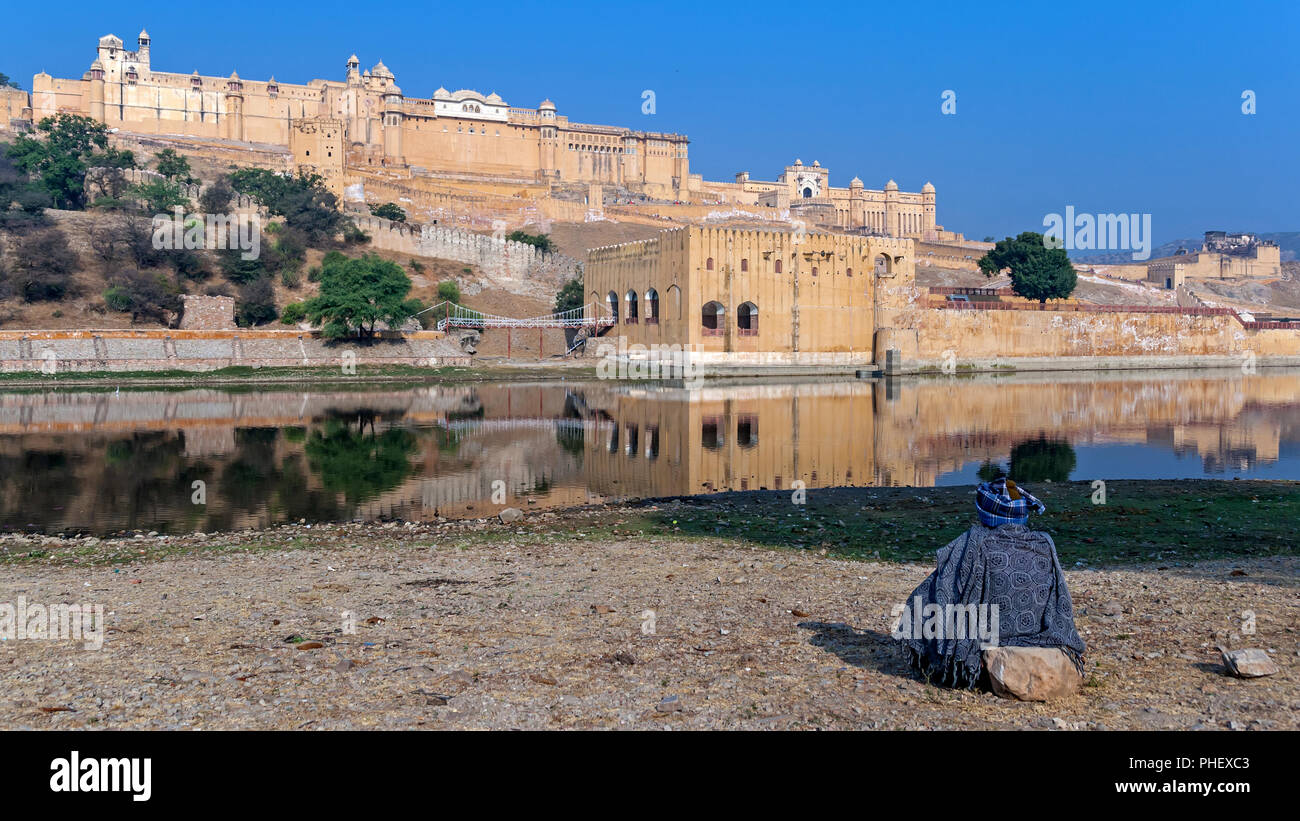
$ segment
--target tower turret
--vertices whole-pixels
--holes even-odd
[[[90,87],[90,96],[89,113],[91,118],[101,122],[105,122],[105,68],[103,63],[99,58],[92,62],[89,73]]]
[[[936,227],[936,189],[928,180],[922,188],[923,216],[923,230],[928,231],[933,231]]]
[[[227,81],[225,98],[227,118],[226,137],[232,140],[244,140],[243,95],[243,84],[237,73],[233,71]]]
[[[385,89],[382,126],[384,151],[386,162],[390,165],[404,165],[403,152],[403,136],[404,122],[403,97],[400,88],[394,84]],[[391,73],[387,78],[391,80]]]

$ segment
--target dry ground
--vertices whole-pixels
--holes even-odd
[[[675,534],[626,536],[583,533],[583,515],[536,513],[521,524],[287,526],[269,532],[206,537],[154,537],[72,545],[89,563],[23,561],[0,564],[0,601],[102,603],[109,630],[99,652],[70,642],[11,640],[0,643],[0,726],[7,728],[692,728],[1297,729],[1300,725],[1300,558],[1237,559],[1069,571],[1079,628],[1088,645],[1087,685],[1077,697],[1046,706],[930,687],[907,672],[888,637],[891,611],[930,570],[923,564],[859,561]],[[1283,670],[1273,677],[1248,681],[1227,677],[1219,661],[1216,645],[1268,648]],[[70,544],[7,536],[5,553]],[[533,523],[565,521],[569,535],[543,534]],[[1243,610],[1255,613],[1257,633],[1239,636]],[[152,550],[161,539],[167,558],[121,562]],[[344,610],[355,616],[355,633],[343,632]]]

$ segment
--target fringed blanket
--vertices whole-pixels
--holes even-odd
[[[905,604],[904,620],[911,613],[923,613],[926,605],[938,605],[938,612],[977,605],[997,605],[997,642],[999,646],[1058,647],[1065,651],[1082,675],[1085,646],[1074,625],[1072,603],[1051,536],[1015,523],[992,528],[977,524],[937,552],[937,569],[916,588]],[[946,686],[974,688],[980,676],[982,639],[965,631],[937,636],[914,625],[901,640],[913,665],[929,680]]]

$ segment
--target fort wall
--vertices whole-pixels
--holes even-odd
[[[204,372],[232,366],[265,367],[339,367],[350,362],[357,365],[404,365],[433,367],[469,364],[470,358],[440,332],[385,333],[369,346],[350,339],[331,343],[316,333],[292,330],[239,329],[235,330],[205,330],[0,331],[0,372],[12,373],[117,372],[183,370]]]
[[[545,284],[551,296],[554,291],[553,284],[574,278],[581,273],[581,264],[573,258],[555,253],[545,253],[532,245],[437,225],[415,225],[392,221],[378,217],[357,215],[352,218],[360,228],[369,234],[373,247],[400,253],[453,260],[478,267],[480,271],[498,280],[530,281]]]

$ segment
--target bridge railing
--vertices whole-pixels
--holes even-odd
[[[541,328],[596,327],[613,325],[615,321],[612,316],[596,314],[604,307],[596,303],[590,303],[581,307],[546,315],[522,318],[507,317],[489,314],[448,301],[424,309],[440,316],[436,327],[441,332],[450,327],[473,328]]]

